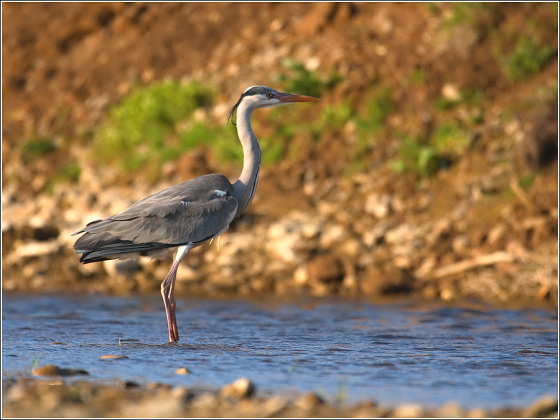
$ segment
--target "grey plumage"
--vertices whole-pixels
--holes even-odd
[[[80,260],[83,264],[117,258],[122,259],[139,256],[158,256],[162,249],[189,244],[200,244],[222,233],[229,225],[235,216],[238,205],[237,200],[233,195],[233,187],[226,177],[220,174],[208,174],[164,189],[135,203],[123,212],[106,219],[92,222],[75,234],[85,233],[74,245],[76,252],[82,255]],[[224,191],[226,195],[220,195],[215,191]]]
[[[228,116],[228,123],[237,111],[238,120],[237,129],[244,156],[243,168],[238,180],[232,184],[226,177],[220,174],[205,175],[164,189],[133,204],[122,212],[103,220],[94,221],[73,235],[83,234],[75,243],[74,248],[83,264],[113,259],[126,259],[140,257],[160,257],[173,248],[177,251],[172,267],[160,286],[166,312],[170,343],[179,340],[175,311],[174,289],[177,270],[180,262],[192,248],[219,236],[227,230],[230,224],[250,203],[254,196],[259,177],[261,157],[260,147],[251,127],[250,116],[255,109],[297,102],[307,102],[319,100],[308,96],[281,93],[265,86],[252,86],[244,91]]]

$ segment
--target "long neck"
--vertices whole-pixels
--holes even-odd
[[[261,158],[261,152],[260,147],[251,127],[250,119],[253,109],[251,104],[245,104],[242,102],[237,111],[237,130],[240,141],[242,145],[244,158],[243,163],[243,168],[239,179],[233,184],[234,194],[239,203],[237,214],[238,215],[249,205],[253,198],[255,193],[259,177]]]

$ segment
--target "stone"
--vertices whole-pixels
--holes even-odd
[[[316,393],[307,393],[295,400],[295,405],[304,410],[310,410],[319,406],[325,403],[324,399]]]
[[[250,379],[244,377],[236,380],[226,385],[221,389],[220,394],[225,397],[228,397],[236,399],[241,399],[248,398],[254,395],[256,391],[256,388],[254,384]]]
[[[88,375],[87,371],[80,369],[71,369],[61,368],[55,365],[44,365],[36,367],[31,373],[36,376],[67,376],[84,375]]]

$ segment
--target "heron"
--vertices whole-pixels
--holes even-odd
[[[254,110],[299,102],[313,102],[321,99],[310,96],[279,92],[269,87],[257,85],[246,89],[228,114],[227,123],[232,121],[237,111],[237,132],[243,151],[243,162],[241,174],[235,182],[231,183],[226,176],[217,173],[200,176],[166,188],[136,202],[120,213],[102,220],[92,221],[74,235],[82,234],[73,245],[76,253],[81,255],[80,262],[85,264],[115,259],[121,260],[134,259],[140,257],[161,258],[176,250],[172,265],[160,288],[166,312],[169,342],[179,342],[179,336],[175,311],[176,305],[174,295],[178,267],[189,251],[222,235],[253,200],[259,178],[261,159],[261,149],[251,126],[251,116]]]

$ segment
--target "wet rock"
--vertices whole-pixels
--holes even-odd
[[[44,365],[36,367],[31,373],[36,376],[65,376],[86,375],[90,374],[86,371],[81,369],[71,369],[61,368],[55,365]]]
[[[229,397],[236,399],[241,399],[248,398],[254,395],[256,391],[256,388],[254,384],[250,379],[246,378],[239,378],[233,382],[224,386],[221,390],[220,393],[222,396]]]
[[[106,355],[99,356],[101,357],[99,358],[105,360],[112,359],[126,359],[129,357],[125,355],[108,354]]]
[[[175,372],[176,374],[181,375],[186,375],[191,373],[190,370],[185,367],[181,367],[175,370]]]
[[[344,274],[343,266],[340,260],[330,253],[325,253],[314,256],[306,263],[306,267],[308,274],[308,281],[315,282],[333,282],[337,283],[341,282]]]
[[[360,290],[364,293],[370,295],[391,295],[408,293],[413,289],[414,281],[414,277],[406,270],[402,270],[393,266],[387,266],[382,268],[377,266],[367,266],[361,282],[360,283]]]

